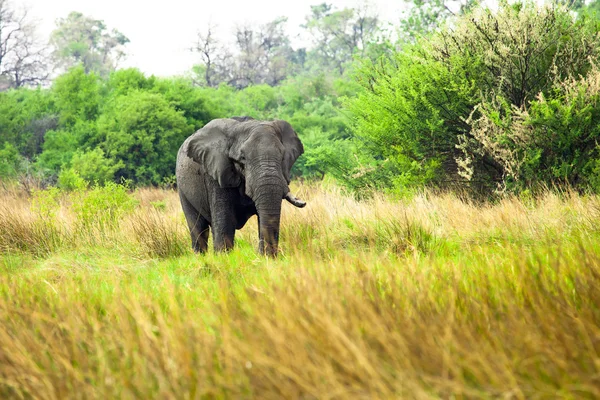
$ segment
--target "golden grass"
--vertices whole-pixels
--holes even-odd
[[[281,234],[282,256],[276,260],[258,257],[255,219],[238,234],[236,250],[226,254],[194,255],[189,248],[187,230],[174,192],[145,189],[133,193],[140,205],[114,225],[79,230],[67,196],[61,200],[55,219],[48,222],[59,241],[48,246],[34,226],[44,219],[15,194],[5,194],[0,211],[0,221],[13,231],[0,233],[0,398],[416,398],[600,398],[600,233],[596,227],[600,216],[599,197],[549,192],[533,200],[506,199],[490,205],[471,204],[451,195],[422,194],[410,200],[392,201],[382,196],[358,202],[335,187],[297,186],[294,191],[309,201],[305,210],[284,205]]]

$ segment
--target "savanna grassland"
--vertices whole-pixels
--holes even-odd
[[[451,194],[422,193],[410,199],[396,200],[381,196],[360,202],[346,195],[336,186],[297,185],[293,191],[309,202],[303,210],[284,205],[281,232],[281,256],[274,260],[257,255],[256,223],[254,219],[237,235],[236,249],[227,254],[193,255],[176,192],[144,188],[129,192],[118,185],[67,193],[55,189],[28,194],[12,190],[3,192],[0,205],[0,398],[451,398],[600,398],[600,197],[550,192],[534,197],[508,197],[493,203],[477,204]]]

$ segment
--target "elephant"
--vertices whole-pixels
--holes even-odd
[[[275,257],[278,253],[281,208],[283,198],[300,209],[307,203],[295,197],[289,190],[290,172],[293,164],[304,151],[303,145],[291,125],[283,120],[264,121],[246,117],[232,117],[212,120],[185,140],[178,151],[176,167],[177,188],[181,204],[191,236],[193,251],[203,254],[208,248],[209,226],[212,232],[215,251],[228,251],[234,246],[235,229],[241,229],[252,215],[258,215],[259,241],[259,253]]]

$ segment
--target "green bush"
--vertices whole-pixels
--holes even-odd
[[[16,147],[10,143],[6,142],[3,148],[0,148],[0,180],[6,180],[4,181],[12,180],[16,178],[20,168],[22,162],[22,158],[19,153]]]
[[[600,188],[600,147],[598,143],[600,136],[600,71],[595,66],[585,76],[557,81],[548,95],[541,94],[525,108],[510,107],[502,118],[496,116],[497,111],[486,108],[480,118],[472,122],[474,137],[479,140],[482,148],[491,154],[502,166],[505,172],[505,182],[509,188],[522,189],[534,185],[567,185],[574,188],[589,189],[598,192]]]
[[[21,155],[30,159],[40,152],[46,132],[57,128],[57,120],[55,113],[52,93],[47,90],[23,88],[0,93],[0,145],[6,142],[16,147]]]
[[[458,183],[490,191],[494,189],[517,189],[536,183],[550,184],[559,180],[578,185],[586,182],[572,169],[566,168],[575,158],[559,156],[571,150],[581,162],[594,159],[594,149],[581,141],[585,134],[569,133],[576,121],[558,123],[529,114],[533,112],[547,113],[550,104],[572,110],[563,93],[562,85],[580,76],[586,77],[600,57],[599,27],[597,22],[586,17],[575,19],[568,9],[557,6],[538,6],[532,3],[517,3],[510,5],[503,1],[497,11],[481,8],[456,20],[431,36],[401,50],[391,60],[365,63],[356,75],[363,88],[360,95],[345,104],[353,116],[352,130],[376,160],[387,160],[387,168],[403,171],[404,178],[392,180],[397,191],[415,185],[447,186]],[[522,140],[523,127],[534,128],[540,134],[535,141]],[[525,175],[521,165],[530,165],[530,173]],[[535,153],[550,155],[540,158],[536,165]],[[550,103],[541,105],[541,98]]]
[[[59,188],[64,191],[72,191],[81,190],[87,188],[88,182],[83,178],[80,175],[76,170],[72,168],[62,170],[59,174],[57,183]]]
[[[96,149],[84,152],[79,151],[75,152],[71,161],[71,168],[75,171],[85,180],[89,182],[95,182],[101,184],[105,184],[106,182],[113,181],[116,172],[125,166],[122,161],[115,162],[112,160],[105,157],[104,151],[100,148],[96,148]]]
[[[71,69],[66,73],[58,77],[54,82],[52,90],[55,97],[56,106],[60,111],[60,123],[66,126],[72,125],[82,120],[87,121],[95,120],[99,114],[101,100],[100,93],[100,82],[98,76],[92,73],[86,74],[83,66],[79,65]]]
[[[101,146],[105,151],[106,155],[120,167],[116,172],[116,179],[124,178],[140,185],[160,184],[163,178],[174,174],[177,150],[186,137],[193,133],[193,127],[189,126],[181,112],[175,110],[162,95],[140,91],[133,91],[126,95],[118,96],[100,118],[98,124],[99,135],[105,138]]]
[[[107,182],[105,186],[94,185],[90,190],[81,190],[76,193],[72,208],[78,224],[84,228],[106,228],[110,229],[115,228],[122,217],[133,210],[138,203],[128,192],[128,186],[117,184],[113,182]]]

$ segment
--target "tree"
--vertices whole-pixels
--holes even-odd
[[[249,25],[238,25],[235,32],[235,53],[231,52],[219,44],[213,33],[214,27],[209,25],[206,33],[199,33],[196,44],[191,50],[199,53],[203,63],[195,68],[196,75],[201,76],[200,81],[207,86],[216,86],[223,82],[241,89],[254,84],[263,84],[276,85],[288,76],[294,59],[295,53],[291,47],[289,38],[285,30],[285,25],[287,18],[281,17],[261,26],[257,29]]]
[[[478,9],[411,46],[407,45],[389,62],[363,67],[358,77],[364,89],[357,98],[347,102],[354,115],[353,130],[380,161],[387,160],[387,165],[402,172],[393,183],[399,189],[422,184],[444,185],[450,182],[474,186],[478,189],[520,189],[539,183],[550,185],[568,182],[578,188],[592,183],[594,174],[600,173],[600,148],[596,144],[600,134],[599,74],[596,66],[600,60],[599,29],[598,23],[587,18],[575,19],[567,8],[555,6],[539,7],[532,3],[503,3],[497,11]]]
[[[191,51],[199,52],[202,62],[202,70],[197,69],[197,74],[202,75],[203,79],[202,84],[209,86],[214,86],[216,82],[220,79],[218,76],[218,69],[219,67],[218,62],[219,52],[221,51],[221,47],[214,34],[215,27],[212,25],[208,25],[206,33],[198,32],[195,46],[191,48]]]
[[[44,139],[46,132],[57,128],[57,121],[53,107],[54,99],[48,90],[37,88],[33,90],[26,88],[18,89],[0,93],[0,147],[5,142],[14,145],[21,155],[31,159],[41,152]]]
[[[379,21],[377,16],[373,15],[367,7],[359,8],[345,8],[341,10],[333,10],[331,4],[324,3],[311,7],[311,14],[306,19],[305,27],[312,36],[314,47],[310,52],[318,65],[327,68],[334,68],[342,75],[354,56],[364,56],[369,43],[375,39],[376,34],[379,30]]]
[[[86,74],[83,66],[76,66],[56,79],[52,88],[55,95],[57,106],[59,110],[61,124],[68,126],[74,125],[78,122],[85,121],[93,121],[98,116],[100,101],[100,84],[98,76],[94,73]]]
[[[34,21],[29,18],[26,8],[20,12],[16,11],[8,0],[0,0],[0,90],[28,85],[35,85],[44,82],[48,77],[48,70],[46,62],[46,49],[36,37]]]
[[[122,162],[124,166],[116,172],[116,178],[131,179],[134,183],[143,185],[160,184],[163,179],[174,175],[177,150],[186,137],[193,132],[193,128],[189,126],[181,112],[176,111],[161,94],[140,91],[132,91],[125,95],[119,96],[112,101],[110,106],[98,120],[98,134],[103,140],[100,146],[104,151],[107,157],[117,163]]]
[[[19,171],[22,158],[19,154],[18,150],[10,143],[4,143],[3,148],[0,148],[0,181],[4,180],[8,180],[15,179]]]
[[[71,12],[66,18],[62,18],[57,21],[57,28],[52,32],[50,42],[54,48],[53,55],[58,65],[66,69],[79,64],[83,65],[86,73],[95,72],[102,76],[106,76],[117,67],[118,63],[125,55],[123,46],[130,42],[128,38],[120,32],[114,29],[109,32],[103,21],[94,19],[77,12]]]
[[[473,9],[479,0],[407,0],[413,4],[406,12],[403,19],[400,22],[400,37],[401,41],[409,41],[413,42],[418,38],[424,35],[432,32],[441,26],[449,18],[453,16],[461,15]]]
[[[105,184],[105,183],[113,180],[116,172],[125,166],[122,161],[116,162],[105,157],[104,151],[100,148],[96,148],[87,152],[75,151],[71,160],[71,166],[70,170],[78,175],[86,181],[92,183]]]

